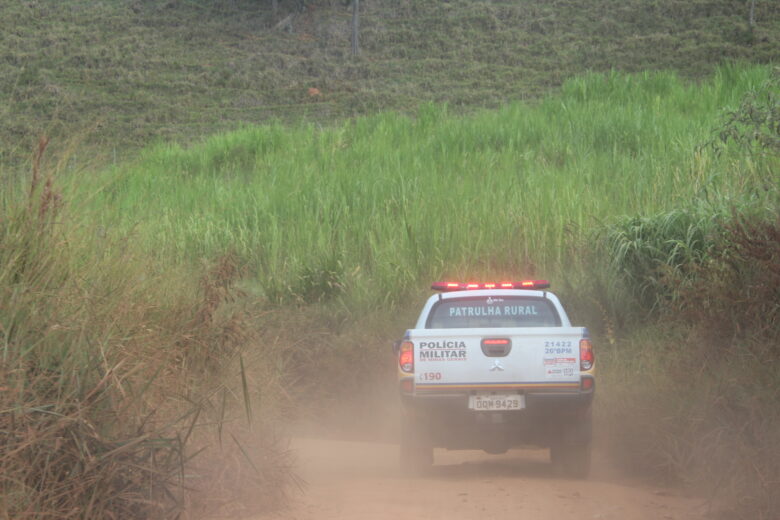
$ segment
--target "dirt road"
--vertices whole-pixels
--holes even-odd
[[[257,519],[309,520],[392,519],[468,519],[557,520],[561,519],[594,520],[680,520],[704,518],[705,507],[702,501],[679,496],[673,491],[649,488],[623,479],[596,457],[591,478],[585,481],[560,479],[551,474],[546,450],[514,450],[502,455],[491,455],[475,451],[436,451],[436,465],[430,475],[423,478],[405,478],[398,469],[398,446],[389,444],[299,439],[292,446],[298,453],[299,474],[306,482],[305,490],[294,495],[289,510]]]

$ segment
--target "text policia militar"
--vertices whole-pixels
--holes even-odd
[[[466,345],[464,341],[433,341],[427,342],[423,341],[419,343],[420,350],[419,353],[420,361],[431,360],[429,361],[450,360],[466,360]]]

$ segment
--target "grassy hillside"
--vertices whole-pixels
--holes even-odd
[[[93,177],[86,192],[76,185],[68,198],[90,197],[81,206],[91,222],[84,230],[118,241],[127,236],[165,269],[191,269],[203,259],[232,253],[247,270],[242,293],[271,313],[256,324],[271,331],[287,352],[282,373],[299,382],[292,394],[315,391],[327,399],[375,393],[390,364],[386,343],[411,322],[409,301],[421,301],[431,279],[549,276],[577,320],[598,332],[603,380],[599,416],[610,453],[636,471],[664,476],[718,497],[745,518],[766,516],[778,505],[768,483],[778,475],[770,441],[780,428],[776,402],[780,384],[772,368],[778,357],[780,279],[776,278],[779,181],[776,127],[777,80],[769,67],[723,66],[711,78],[692,86],[671,73],[588,75],[565,82],[560,91],[531,105],[520,103],[461,117],[440,106],[424,105],[412,118],[391,111],[328,127],[270,124],[215,136],[196,146],[158,145],[143,152],[137,160]],[[285,332],[293,322],[299,332]]]
[[[687,85],[672,73],[590,75],[564,82],[560,93],[531,106],[520,103],[462,118],[440,106],[424,105],[413,118],[389,112],[322,129],[308,123],[289,128],[278,124],[250,128],[215,136],[190,149],[165,143],[144,151],[137,161],[95,181],[108,183],[90,199],[105,233],[120,237],[132,230],[141,244],[166,262],[191,264],[232,250],[248,265],[259,284],[261,296],[273,302],[314,302],[344,296],[356,307],[398,303],[407,291],[426,287],[431,280],[443,276],[554,276],[558,284],[576,285],[579,273],[572,270],[580,241],[586,242],[593,229],[623,215],[652,214],[690,205],[691,200],[717,204],[740,200],[764,180],[778,181],[769,164],[698,148],[714,138],[725,107],[737,107],[747,91],[759,88],[769,77],[768,67],[725,67],[700,85]]]
[[[390,111],[324,127],[310,123],[253,125],[187,146],[162,143],[108,169],[74,171],[69,163],[45,166],[24,190],[3,192],[0,226],[0,290],[6,304],[0,308],[4,380],[9,382],[0,396],[7,431],[18,425],[2,454],[4,513],[12,517],[34,510],[60,515],[89,502],[94,478],[129,491],[117,496],[114,487],[101,488],[96,518],[105,512],[169,518],[201,498],[214,508],[214,494],[184,494],[182,463],[209,483],[209,465],[227,479],[217,481],[222,493],[259,495],[263,506],[279,502],[285,482],[293,483],[283,450],[272,442],[280,413],[301,414],[298,397],[316,395],[329,416],[342,418],[335,403],[348,401],[350,418],[377,411],[371,396],[393,390],[388,342],[404,330],[434,277],[548,276],[578,322],[594,330],[601,373],[598,423],[610,453],[637,472],[653,473],[711,494],[744,518],[767,518],[779,506],[772,486],[780,467],[773,441],[780,428],[776,366],[780,333],[778,261],[778,199],[777,80],[770,67],[729,64],[695,86],[668,72],[590,74],[564,82],[559,93],[462,117],[439,105],[423,105],[412,117]],[[103,463],[73,477],[63,471],[97,450]],[[58,431],[67,426],[74,439],[63,452]],[[135,473],[138,459],[168,461]],[[259,470],[250,462],[252,453],[270,462]],[[82,416],[100,426],[99,437],[81,421]],[[190,460],[201,445],[209,449]]]
[[[414,112],[423,101],[447,102],[454,111],[540,96],[573,75],[587,71],[673,69],[688,77],[702,77],[726,59],[766,62],[777,58],[780,45],[780,4],[767,0],[756,1],[756,28],[748,27],[748,5],[742,0],[664,0],[554,1],[453,0],[449,1],[369,0],[362,4],[362,56],[354,60],[349,54],[349,12],[340,0],[309,0],[307,10],[294,18],[291,32],[271,29],[275,23],[269,0],[112,0],[101,2],[64,0],[56,2],[13,1],[0,4],[0,159],[26,157],[40,133],[56,136],[53,147],[76,137],[99,147],[79,148],[82,155],[99,150],[109,159],[149,140],[174,138],[185,142],[243,122],[262,122],[270,119],[327,121],[388,108]],[[279,18],[293,12],[295,1],[282,0]],[[320,95],[309,96],[309,87],[319,88]]]
[[[612,454],[638,473],[651,473],[713,495],[734,517],[775,519],[778,474],[780,302],[778,192],[778,79],[770,64],[780,50],[780,3],[756,0],[756,27],[747,24],[748,4],[742,0],[478,1],[364,0],[361,57],[349,56],[348,13],[341,0],[310,0],[287,32],[272,29],[278,19],[294,12],[293,0],[283,0],[276,19],[265,0],[63,0],[54,2],[22,1],[0,4],[0,497],[0,516],[166,518],[218,511],[227,501],[255,497],[263,508],[284,502],[284,487],[295,483],[285,448],[274,442],[281,414],[301,414],[300,396],[318,395],[320,408],[339,418],[336,402],[393,389],[388,342],[404,330],[434,277],[548,276],[578,322],[594,330],[600,363],[599,434]],[[42,133],[54,138],[47,149],[42,140],[30,180],[29,155]],[[366,404],[349,401],[351,417]]]

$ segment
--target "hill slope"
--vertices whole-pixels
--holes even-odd
[[[533,97],[586,70],[676,69],[688,77],[699,77],[727,58],[766,62],[777,59],[780,46],[780,4],[769,0],[757,0],[755,29],[748,27],[748,5],[742,0],[636,0],[616,1],[558,0],[551,2],[492,0],[462,0],[415,2],[408,0],[364,0],[361,24],[362,55],[356,59],[349,55],[349,12],[341,0],[308,0],[306,12],[295,14],[290,31],[273,30],[276,20],[294,11],[297,2],[282,0],[276,18],[266,0],[116,0],[101,2],[62,0],[58,2],[4,2],[0,9],[0,157],[26,155],[38,133],[60,136],[84,135],[105,150],[127,148],[161,138],[187,139],[234,126],[239,122],[260,122],[270,118],[330,120],[387,108],[410,110],[423,101],[446,102],[455,107],[496,106],[508,100]],[[309,95],[310,86],[318,89],[319,95]]]

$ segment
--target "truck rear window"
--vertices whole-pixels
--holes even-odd
[[[463,328],[520,327],[549,327],[560,326],[560,318],[554,306],[549,300],[539,297],[515,296],[483,297],[472,297],[445,299],[435,303],[430,311],[426,326],[428,329]]]

